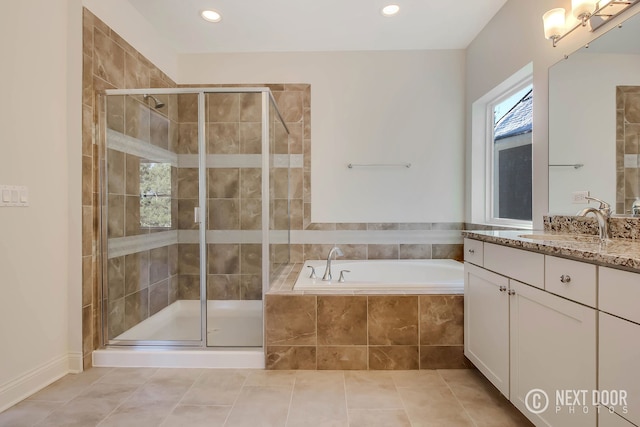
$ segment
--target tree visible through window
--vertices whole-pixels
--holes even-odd
[[[492,194],[491,217],[500,220],[532,221],[532,113],[533,97],[532,84],[522,87],[496,103],[492,104],[493,119],[491,173]]]
[[[140,223],[142,227],[158,227],[171,228],[171,163],[140,162]]]

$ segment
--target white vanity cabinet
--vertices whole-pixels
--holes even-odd
[[[507,278],[465,262],[464,271],[465,275],[464,304],[464,351],[466,356],[505,396],[509,397],[509,297],[507,292],[509,284]]]
[[[595,426],[597,417],[596,409],[590,406],[590,399],[584,406],[588,406],[588,413],[583,412],[583,405],[577,405],[572,409],[563,406],[557,412],[555,406],[555,395],[558,390],[596,390],[596,310],[576,303],[528,285],[516,281],[510,280],[510,358],[510,400],[515,406],[537,425],[566,426]],[[540,389],[545,391],[549,398],[549,409],[539,414],[533,414],[527,409],[525,398],[532,389]]]
[[[465,355],[517,408],[535,424],[540,426],[583,427],[596,426],[597,415],[594,407],[585,414],[578,406],[571,413],[568,407],[556,411],[555,404],[556,390],[596,390],[596,310],[545,291],[545,255],[488,243],[483,243],[483,268],[465,262]],[[526,408],[526,395],[533,389],[542,389],[549,397],[549,408],[540,414],[533,413]]]
[[[640,309],[638,305],[640,301],[640,274],[600,267],[599,298],[599,358],[599,388],[601,392],[622,391],[626,392],[626,409],[619,404],[610,406],[621,417],[635,424],[640,426],[640,323]],[[599,426],[616,425],[623,422],[619,419],[601,411]]]

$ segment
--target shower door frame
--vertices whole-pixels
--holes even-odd
[[[207,346],[207,232],[207,171],[205,98],[208,93],[261,93],[262,121],[261,147],[262,189],[261,247],[262,259],[262,296],[263,306],[262,317],[263,339],[262,348],[265,348],[264,337],[264,295],[269,288],[270,268],[269,248],[270,244],[270,164],[270,101],[275,106],[274,111],[288,134],[290,134],[269,87],[250,87],[182,88],[152,89],[109,89],[99,92],[98,102],[99,110],[97,127],[100,153],[99,181],[100,185],[99,198],[100,213],[99,218],[101,253],[99,257],[101,264],[100,272],[101,324],[101,345],[119,347],[157,347],[174,348],[179,347],[211,349],[236,348],[232,347]],[[108,315],[104,301],[108,301],[105,288],[107,278],[108,250],[107,222],[108,214],[106,199],[107,181],[106,159],[107,147],[106,124],[106,101],[108,96],[117,95],[125,96],[146,94],[151,95],[167,95],[196,94],[198,98],[198,203],[200,271],[200,340],[110,340],[108,336]],[[290,244],[290,230],[287,239]],[[241,347],[245,348],[261,348],[259,347]]]

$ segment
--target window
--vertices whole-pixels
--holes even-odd
[[[141,227],[156,228],[160,227],[165,228],[170,228],[172,223],[171,218],[171,163],[140,162],[140,223]]]
[[[467,193],[470,200],[470,215],[473,223],[524,228],[532,228],[532,125],[533,87],[532,82],[533,64],[530,63],[480,98],[472,103],[470,178],[468,182]]]
[[[506,221],[532,221],[532,116],[533,94],[532,85],[528,84],[523,88],[516,88],[515,92],[511,91],[495,103],[490,104],[490,113],[493,119],[492,134],[488,141],[491,145],[490,166],[491,199],[489,217],[493,222]]]

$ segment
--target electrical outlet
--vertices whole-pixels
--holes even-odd
[[[576,191],[572,193],[572,203],[577,204],[588,204],[588,199],[587,201],[586,197],[589,196],[589,191]]]

